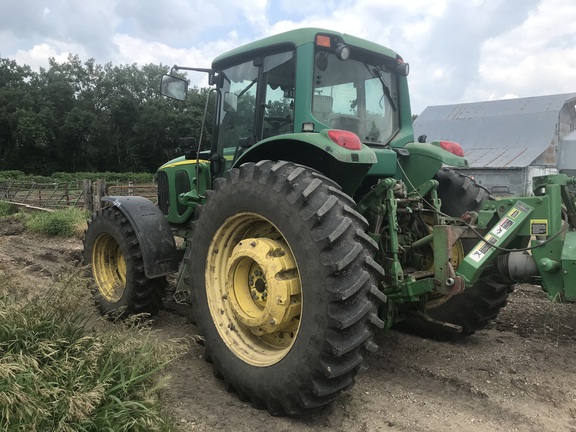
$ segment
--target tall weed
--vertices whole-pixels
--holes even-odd
[[[56,210],[53,212],[41,212],[33,214],[26,222],[26,228],[32,231],[53,236],[74,237],[78,237],[82,236],[86,227],[86,223],[88,215],[85,211],[74,207],[70,207],[62,210]]]
[[[159,341],[149,329],[135,321],[111,326],[91,315],[91,308],[81,306],[86,303],[86,280],[78,275],[68,276],[52,287],[49,295],[28,301],[21,298],[11,281],[14,277],[0,269],[0,430],[7,431],[169,431],[173,428],[158,399],[158,390],[166,380],[161,374],[163,367],[184,352],[186,345],[179,341]]]
[[[18,212],[18,211],[17,207],[12,204],[9,203],[4,201],[0,201],[0,217],[9,216]]]

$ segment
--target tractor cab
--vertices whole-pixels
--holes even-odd
[[[210,154],[198,154],[196,160],[210,160],[210,178],[222,176],[227,170],[246,162],[262,160],[288,160],[311,167],[336,180],[347,193],[354,194],[371,168],[376,176],[397,176],[396,154],[390,148],[401,147],[413,140],[410,109],[406,79],[409,67],[395,52],[373,43],[347,35],[316,29],[302,29],[274,36],[241,47],[217,57],[209,69],[174,66],[173,70],[206,71],[217,94]],[[161,94],[181,100],[186,97],[187,81],[171,75],[162,78]],[[159,171],[178,162],[194,170],[194,159],[184,163],[181,158],[164,165]],[[202,191],[191,183],[190,190]],[[186,221],[187,213],[180,217]],[[167,186],[166,191],[175,189]]]

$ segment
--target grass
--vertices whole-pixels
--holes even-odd
[[[39,233],[52,236],[73,237],[82,237],[86,228],[87,220],[89,216],[87,212],[81,209],[74,207],[56,210],[52,212],[38,212],[34,213],[20,212],[17,206],[4,201],[0,201],[0,218],[15,218],[21,221],[28,230]]]
[[[0,201],[0,217],[3,217],[12,215],[18,212],[18,211],[17,207],[12,204],[9,203],[4,201]]]
[[[159,341],[140,317],[112,325],[107,321],[93,315],[94,310],[89,300],[87,280],[80,274],[65,275],[52,286],[31,291],[20,285],[18,278],[2,267],[0,262],[0,431],[174,431],[173,423],[160,402],[158,395],[168,379],[163,374],[164,367],[183,353],[188,346],[180,341]],[[17,207],[0,201],[0,219],[18,219],[29,230],[49,235],[70,236],[81,236],[86,226],[87,213],[74,208],[38,213],[19,212]]]
[[[158,391],[167,381],[160,375],[164,367],[184,352],[186,345],[178,341],[160,341],[140,320],[110,325],[90,315],[90,307],[81,307],[86,303],[87,281],[79,275],[70,275],[57,282],[46,296],[38,296],[32,300],[24,300],[17,294],[21,291],[15,278],[0,267],[0,431],[169,431],[175,428],[164,412],[158,397]]]
[[[62,210],[56,210],[53,212],[41,212],[35,213],[25,220],[26,228],[31,231],[52,236],[75,237],[81,237],[86,227],[86,223],[88,216],[85,211],[74,207],[70,207]]]

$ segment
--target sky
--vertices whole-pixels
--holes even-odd
[[[99,64],[156,64],[210,67],[213,57],[248,42],[285,31],[305,27],[318,27],[350,34],[377,42],[398,52],[411,67],[409,81],[413,113],[418,114],[427,106],[576,92],[576,1],[568,0],[243,0],[96,0],[2,0],[0,19],[0,58],[8,58],[35,68],[46,67],[50,57],[65,63],[68,54],[77,54],[83,62],[93,57]],[[207,81],[200,77],[189,77],[200,86],[208,86]]]

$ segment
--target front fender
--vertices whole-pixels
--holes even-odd
[[[147,278],[152,279],[178,271],[179,261],[175,243],[170,226],[165,217],[157,206],[146,198],[138,196],[108,196],[102,198],[102,201],[109,202],[120,210],[127,218],[135,232],[139,243],[145,268],[145,274]]]

